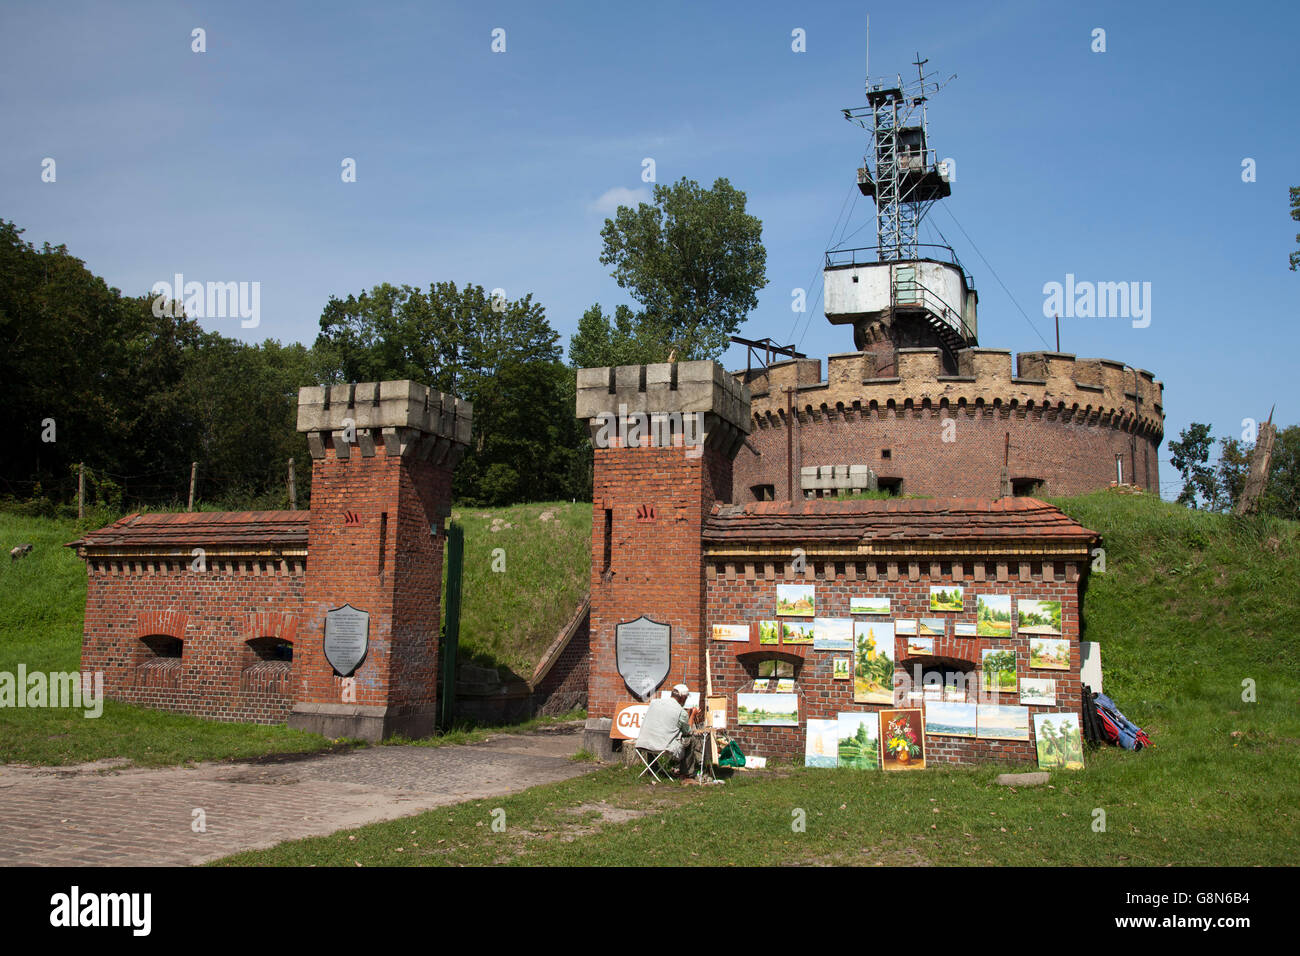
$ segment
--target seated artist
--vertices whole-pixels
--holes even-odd
[[[640,732],[636,741],[636,747],[652,752],[667,751],[673,760],[679,776],[688,777],[693,769],[696,756],[696,740],[691,727],[698,715],[697,709],[687,710],[684,705],[689,695],[689,688],[684,684],[678,684],[672,688],[670,697],[655,699],[650,703],[642,720]]]

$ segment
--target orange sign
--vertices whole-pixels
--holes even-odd
[[[641,728],[641,723],[648,708],[648,704],[634,703],[622,705],[615,713],[611,727],[610,735],[611,739],[638,739]]]

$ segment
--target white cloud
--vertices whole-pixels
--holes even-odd
[[[652,191],[647,187],[641,187],[634,189],[629,189],[625,187],[614,187],[603,193],[599,198],[588,204],[589,211],[611,216],[619,206],[628,206],[634,208],[641,203],[649,203],[652,199]]]

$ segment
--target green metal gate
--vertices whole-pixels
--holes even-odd
[[[440,727],[444,731],[451,729],[454,720],[457,658],[462,596],[462,585],[464,541],[462,528],[448,520],[446,526],[446,596],[441,653],[441,686],[439,692]]]

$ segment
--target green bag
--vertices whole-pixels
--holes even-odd
[[[726,767],[744,767],[746,763],[746,757],[734,741],[729,741],[720,753],[718,765]]]

